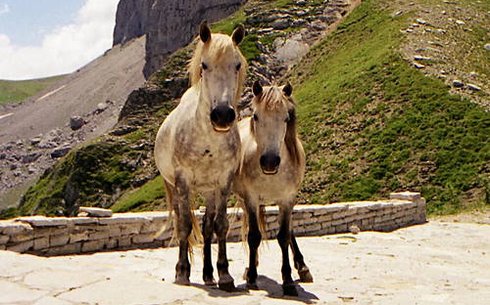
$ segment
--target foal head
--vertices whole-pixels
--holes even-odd
[[[228,131],[235,120],[236,116],[235,110],[241,95],[242,87],[246,74],[246,61],[239,49],[238,45],[243,40],[245,33],[243,26],[238,26],[234,31],[231,37],[223,34],[212,34],[205,21],[200,28],[200,40],[189,66],[189,71],[192,85],[199,85],[201,98],[205,100],[210,106],[210,119],[215,131],[222,132]]]
[[[253,86],[254,97],[252,103],[254,113],[251,125],[252,131],[257,143],[258,152],[260,155],[260,165],[264,174],[272,175],[278,172],[281,161],[281,150],[284,144],[293,163],[299,163],[299,157],[298,144],[296,132],[296,126],[295,103],[291,97],[292,91],[292,87],[289,83],[281,87],[274,86],[268,87],[262,87],[259,82],[255,82]]]

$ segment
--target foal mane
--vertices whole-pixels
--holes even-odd
[[[210,40],[206,44],[199,40],[197,44],[193,55],[188,65],[188,69],[191,86],[198,86],[201,79],[202,71],[201,59],[204,51],[214,55],[218,62],[230,50],[235,50],[239,57],[241,64],[241,68],[238,73],[238,85],[235,100],[236,101],[240,99],[243,89],[243,85],[246,77],[247,67],[247,61],[236,44],[233,41],[230,36],[223,34],[213,33]]]
[[[265,109],[271,112],[275,111],[281,104],[285,104],[287,106],[289,115],[289,121],[287,122],[287,126],[285,138],[285,142],[287,150],[292,160],[295,165],[300,164],[301,160],[301,156],[298,144],[298,140],[296,128],[297,123],[296,118],[296,110],[295,112],[296,103],[292,97],[284,95],[282,89],[275,86],[263,87],[263,93],[258,96],[255,96],[253,102],[258,104],[265,103]],[[251,122],[252,134],[254,127],[254,121],[252,118]]]

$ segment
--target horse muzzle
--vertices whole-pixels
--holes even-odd
[[[274,154],[268,153],[263,155],[262,155],[260,159],[260,164],[262,171],[265,175],[273,175],[277,174],[281,160],[280,156]]]
[[[234,109],[227,105],[219,105],[213,109],[210,116],[211,122],[215,131],[220,132],[228,132],[231,128],[232,125],[236,118],[236,114]]]

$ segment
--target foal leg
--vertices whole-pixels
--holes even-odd
[[[252,289],[258,289],[256,281],[258,276],[257,272],[258,258],[258,249],[261,242],[262,236],[259,228],[257,216],[257,205],[255,205],[248,200],[245,200],[245,207],[248,218],[248,222],[249,230],[247,238],[248,243],[249,247],[249,266],[246,271],[247,288]]]
[[[298,295],[295,284],[292,278],[291,273],[291,269],[289,261],[289,256],[288,251],[291,240],[291,223],[292,207],[291,205],[283,203],[279,205],[280,211],[279,220],[280,224],[280,228],[277,237],[282,253],[282,266],[281,270],[283,282],[282,287],[285,295],[296,296]]]
[[[219,193],[220,198],[216,198],[217,200],[217,213],[214,225],[215,232],[217,236],[218,244],[218,257],[217,266],[219,278],[218,285],[221,290],[232,292],[235,288],[233,279],[229,273],[228,269],[229,265],[226,252],[226,239],[229,226],[227,215],[227,200],[229,193],[229,187]]]
[[[300,282],[309,283],[313,282],[313,278],[309,270],[304,261],[304,258],[298,246],[293,230],[291,230],[291,241],[290,245],[293,253],[294,261],[294,265],[298,272],[300,278]]]
[[[204,220],[202,226],[202,232],[204,241],[203,256],[204,263],[203,270],[203,280],[206,286],[215,286],[216,284],[213,274],[214,271],[212,263],[212,254],[211,247],[214,230],[214,223],[216,215],[215,200],[214,193],[210,193],[205,195],[206,199],[206,211],[204,216]]]
[[[189,245],[188,238],[192,230],[191,213],[189,201],[189,190],[187,185],[184,180],[177,176],[173,192],[172,204],[175,212],[176,218],[175,224],[177,229],[177,237],[179,244],[179,259],[176,268],[175,284],[188,285],[190,284],[190,276],[191,266],[188,257]]]

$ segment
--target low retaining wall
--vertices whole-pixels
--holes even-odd
[[[116,214],[107,218],[83,217],[62,217],[50,218],[42,216],[23,217],[6,221],[0,221],[0,250],[8,250],[45,256],[88,253],[106,250],[121,250],[139,248],[152,248],[170,245],[172,232],[170,228],[158,236],[157,232],[167,225],[168,212],[147,212]],[[354,202],[325,205],[304,205],[296,206],[293,213],[293,225],[296,236],[310,236],[357,231],[390,231],[410,225],[424,223],[426,219],[426,203],[419,193],[392,193],[389,200],[370,202]],[[229,241],[241,241],[242,211],[237,209],[229,209],[230,228],[228,236]],[[268,238],[274,238],[279,228],[277,220],[279,211],[276,206],[266,207],[266,226]],[[196,215],[200,221],[205,213],[197,210]]]

